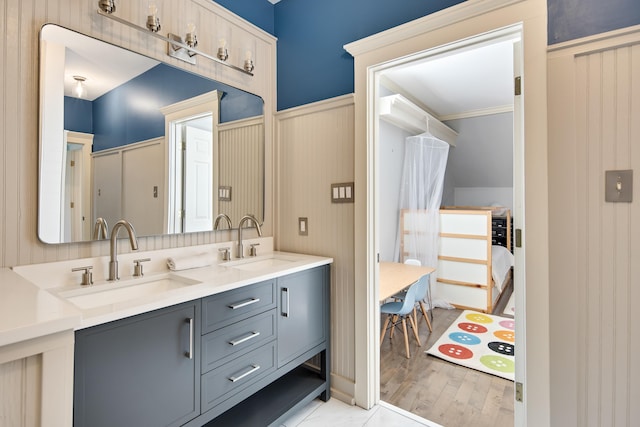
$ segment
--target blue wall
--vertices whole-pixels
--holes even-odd
[[[214,0],[214,2],[222,6],[267,32],[275,36],[274,27],[274,7],[269,1],[265,0]]]
[[[158,108],[214,90],[220,90],[225,93],[221,101],[220,122],[226,122],[263,114],[263,102],[260,98],[223,84],[166,65],[160,64],[90,103],[73,99],[65,100],[65,129],[93,133],[94,137],[94,151],[102,150],[162,136],[165,132],[164,116]],[[77,109],[78,104],[92,104],[92,111]],[[94,123],[89,127],[91,117]]]
[[[392,0],[283,0],[275,5],[275,34],[278,38],[277,76],[278,90],[278,109],[280,110],[354,92],[354,79],[353,58],[342,48],[345,44],[396,26],[462,2],[464,0],[404,0],[400,2]]]
[[[92,103],[91,101],[65,96],[64,99],[64,129],[69,130],[86,133],[93,133],[93,126]]]
[[[548,0],[548,44],[553,44],[640,24],[640,0]]]
[[[345,44],[459,3],[463,0],[342,0],[282,0],[273,7],[267,0],[215,0],[221,5],[274,35],[278,38],[277,53],[278,87],[278,110],[354,92],[353,59],[342,49]],[[548,43],[552,44],[629,26],[640,24],[640,0],[548,0]]]

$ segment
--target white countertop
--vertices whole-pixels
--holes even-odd
[[[55,297],[48,292],[39,288],[35,285],[9,269],[3,268],[0,272],[0,347],[18,342],[24,341],[59,332],[72,329],[80,325],[81,313],[72,305]]]
[[[7,269],[1,270],[0,287],[0,346],[68,329],[81,329],[212,295],[262,281],[332,263],[332,258],[309,255],[273,252],[261,256],[215,264],[205,267],[179,271],[170,271],[167,267],[146,273],[142,279],[123,276],[120,281],[147,281],[170,274],[175,277],[188,279],[197,283],[151,295],[138,296],[128,300],[88,309],[81,309],[56,296],[61,291],[83,291],[92,287],[82,287],[76,283],[54,287],[41,283],[34,283]],[[240,269],[235,267],[241,264],[258,263],[276,257],[288,261],[271,265],[267,261],[263,267],[254,269]],[[94,285],[96,290],[108,288],[112,284],[96,281]],[[41,276],[41,272],[36,272],[33,277]]]

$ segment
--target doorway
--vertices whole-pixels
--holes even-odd
[[[214,169],[218,162],[218,144],[219,106],[223,93],[219,91],[212,91],[162,108],[161,110],[165,116],[165,133],[167,140],[166,154],[168,167],[166,172],[167,184],[164,211],[164,224],[168,233],[194,232],[212,230],[214,221],[213,213],[217,211],[218,198],[214,197],[218,186],[218,171]]]
[[[375,231],[375,252],[381,261],[398,261],[398,228],[392,226],[399,223],[398,195],[399,173],[403,157],[402,143],[405,138],[434,128],[434,118],[460,131],[460,145],[453,139],[447,171],[442,204],[452,206],[486,206],[499,205],[510,210],[516,223],[522,223],[524,194],[522,161],[524,148],[522,133],[522,97],[514,94],[515,76],[521,77],[521,26],[516,25],[403,57],[372,68],[369,75],[374,100],[373,139],[374,151],[373,180]],[[469,136],[468,127],[478,132],[478,122],[488,128],[505,127],[508,132],[508,145],[497,148],[479,134]],[[389,118],[381,100],[390,96],[401,96],[405,105],[395,118]],[[523,373],[524,348],[516,345],[516,379]],[[513,277],[513,289],[522,294],[524,290],[524,274],[517,269]],[[517,337],[524,337],[524,316],[517,316]],[[515,250],[516,265],[524,265],[524,252]],[[427,357],[423,352],[428,346],[423,346],[411,357]],[[476,146],[469,146],[469,139],[476,141]],[[430,419],[423,412],[417,415]],[[375,388],[380,394],[380,383]]]

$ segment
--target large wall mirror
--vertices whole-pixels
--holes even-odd
[[[42,27],[40,38],[40,141],[38,235],[43,242],[55,244],[106,238],[108,227],[123,218],[132,222],[139,237],[235,228],[243,214],[253,214],[262,222],[264,217],[264,104],[260,97],[53,24]]]

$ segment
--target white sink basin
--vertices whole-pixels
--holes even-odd
[[[201,283],[198,281],[178,276],[168,273],[165,274],[120,281],[88,286],[83,288],[59,292],[57,295],[65,299],[76,306],[82,309],[90,309],[103,306],[129,302],[136,299],[153,297],[162,295],[173,290],[183,288],[186,286]]]

